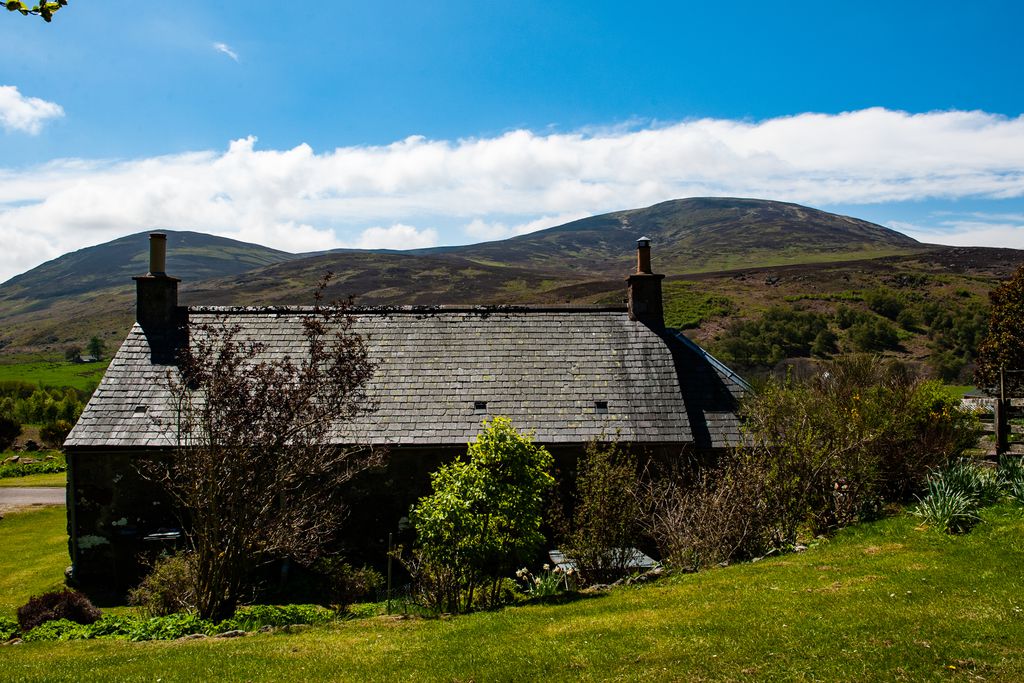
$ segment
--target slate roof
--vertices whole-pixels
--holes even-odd
[[[340,428],[339,442],[405,445],[463,445],[474,438],[485,416],[508,415],[517,428],[534,430],[536,441],[549,444],[580,443],[596,437],[617,435],[621,441],[655,444],[693,444],[703,447],[724,447],[739,442],[736,401],[744,390],[743,382],[689,341],[670,332],[660,334],[633,320],[620,308],[472,308],[440,307],[356,310],[354,329],[365,337],[371,355],[380,364],[367,390],[378,405],[377,411]],[[64,445],[70,448],[148,449],[174,446],[175,415],[166,386],[171,366],[153,364],[145,334],[137,323],[111,362],[105,376]],[[292,353],[303,344],[301,320],[308,308],[189,308],[190,323],[239,325],[243,336],[261,341],[271,356]]]

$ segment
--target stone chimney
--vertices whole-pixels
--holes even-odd
[[[136,318],[149,342],[154,363],[168,364],[174,362],[179,340],[184,326],[184,309],[177,305],[177,290],[179,279],[166,275],[166,235],[161,233],[152,233],[149,240],[150,250],[149,271],[146,275],[133,277],[137,285],[137,309]]]
[[[637,265],[636,272],[630,275],[627,280],[628,311],[630,319],[637,320],[654,329],[664,329],[664,324],[661,281],[665,276],[661,274],[653,274],[651,265],[650,238],[642,237],[637,240]]]

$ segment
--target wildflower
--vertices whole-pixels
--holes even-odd
[[[550,565],[548,564],[544,564],[543,567],[544,571],[549,571],[550,569]]]

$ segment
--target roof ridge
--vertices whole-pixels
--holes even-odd
[[[627,306],[588,305],[570,304],[518,305],[498,304],[500,305],[430,305],[376,306],[353,306],[347,310],[353,314],[416,314],[421,315],[427,313],[541,313],[545,312],[576,313],[610,312],[619,313],[627,312]],[[213,313],[247,315],[294,313],[310,313],[317,309],[311,306],[213,306],[195,305],[186,307],[190,313]]]

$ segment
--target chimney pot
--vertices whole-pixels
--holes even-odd
[[[166,234],[160,233],[151,233],[149,237],[150,254],[149,275],[166,275]]]
[[[651,265],[650,238],[645,236],[637,239],[637,273],[650,274],[652,273]]]
[[[652,273],[651,264],[650,240],[647,236],[637,239],[637,263],[636,272],[627,277],[627,295],[629,315],[630,319],[639,321],[654,329],[659,330],[664,328],[662,293],[661,281],[665,275]]]
[[[134,277],[137,289],[136,319],[143,331],[149,343],[153,362],[164,364],[174,362],[178,346],[181,342],[184,319],[186,311],[177,304],[177,291],[179,280],[166,274],[166,235],[161,233],[152,233],[149,240],[150,248],[149,272],[145,275]]]

